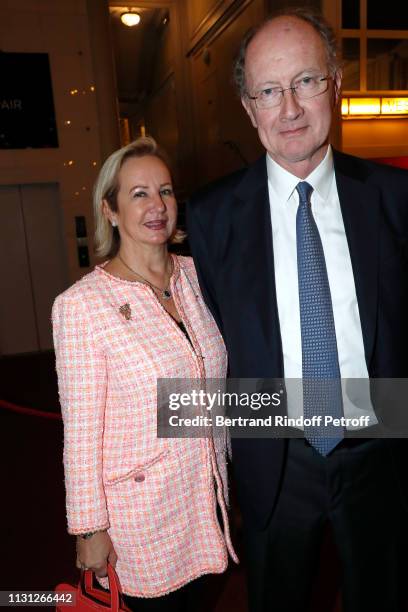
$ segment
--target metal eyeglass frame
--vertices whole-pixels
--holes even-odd
[[[286,88],[279,89],[280,97],[279,102],[270,106],[258,106],[257,100],[261,96],[251,96],[248,91],[246,94],[249,99],[254,100],[256,105],[258,109],[275,108],[281,105],[282,101],[284,97],[284,91],[290,91],[299,99],[311,99],[320,95],[321,95],[327,91],[329,86],[328,81],[335,78],[335,74],[333,75],[327,75],[318,79],[318,82],[326,81],[327,85],[325,89],[314,94],[310,96],[303,97],[298,95],[297,90],[299,85]]]

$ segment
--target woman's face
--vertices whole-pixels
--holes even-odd
[[[165,244],[175,231],[177,215],[177,204],[174,196],[170,174],[165,163],[155,156],[148,155],[143,157],[135,157],[127,159],[120,170],[118,177],[119,190],[117,196],[118,211],[113,212],[107,207],[105,209],[109,219],[117,221],[122,246],[161,245]]]

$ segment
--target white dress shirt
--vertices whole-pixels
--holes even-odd
[[[321,237],[325,258],[333,308],[340,371],[342,379],[344,414],[346,418],[370,417],[370,425],[377,423],[369,396],[368,373],[365,358],[362,331],[350,255],[340,205],[335,176],[332,151],[329,145],[325,158],[305,180],[312,186],[311,209]],[[296,217],[299,201],[296,186],[301,180],[284,169],[267,155],[268,186],[272,226],[273,246],[278,312],[282,342],[285,379],[302,379],[302,357],[296,238]],[[287,380],[288,404],[288,417],[298,418],[304,414],[301,387]],[[349,426],[350,430],[360,426]],[[348,379],[361,379],[354,382]]]

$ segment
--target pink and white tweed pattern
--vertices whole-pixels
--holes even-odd
[[[164,310],[150,288],[143,283],[126,281],[113,276],[98,267],[57,298],[53,308],[54,339],[61,406],[64,422],[64,459],[68,528],[71,535],[107,528],[118,556],[117,570],[124,593],[144,597],[159,596],[176,589],[202,574],[223,572],[227,565],[228,553],[237,561],[230,539],[226,505],[227,493],[225,445],[218,439],[158,439],[156,421],[156,378],[223,378],[226,373],[226,353],[219,331],[201,297],[194,267],[191,258],[173,256],[174,270],[170,286],[177,307],[193,343],[193,348],[178,326]],[[223,516],[223,531],[219,526],[216,514],[217,501]]]

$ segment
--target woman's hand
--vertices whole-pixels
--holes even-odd
[[[77,536],[77,551],[76,566],[79,568],[84,568],[92,570],[99,577],[103,577],[107,575],[107,561],[114,567],[116,566],[117,558],[111,539],[106,531],[101,531],[96,533],[87,539]]]

